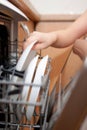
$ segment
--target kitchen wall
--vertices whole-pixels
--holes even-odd
[[[86,10],[87,8],[87,0],[30,0],[30,1],[35,7],[39,13],[44,14],[79,14]],[[27,1],[28,3],[28,0]]]

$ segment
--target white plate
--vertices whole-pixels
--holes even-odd
[[[37,84],[41,85],[42,81],[42,77],[43,77],[45,72],[48,60],[48,56],[46,56],[42,59],[41,60],[38,65],[35,76],[33,83],[34,84],[39,85]],[[40,90],[41,86],[38,86],[38,87],[34,85],[33,87],[32,85],[32,87],[29,99],[29,103],[36,103]],[[28,120],[31,120],[31,116],[32,117],[34,112],[35,106],[32,106],[28,105],[26,109],[26,116]]]
[[[26,84],[30,84],[32,81],[33,76],[35,72],[36,67],[39,55],[38,57],[38,55],[33,58],[25,72],[25,76],[24,83]],[[24,85],[23,88],[21,95],[18,97],[18,101],[23,101],[24,102],[25,101],[26,103],[29,92],[30,86],[31,85],[27,86],[29,85]],[[21,121],[22,115],[23,112],[24,114],[24,110],[25,104],[21,106],[19,103],[16,108],[16,113],[19,120]]]
[[[25,84],[29,84],[33,82],[32,81],[35,71],[37,63],[39,57],[37,54],[37,56],[33,58],[29,65],[27,69],[26,69],[24,82]],[[21,100],[23,101],[27,101],[29,91],[30,87],[31,86],[25,85],[24,85],[21,96]],[[24,108],[24,106],[22,109],[22,113]]]
[[[23,71],[26,70],[30,62],[34,57],[36,55],[36,51],[33,51],[32,49],[33,45],[38,41],[35,41],[31,43],[23,52],[17,63],[16,68],[15,66],[15,70],[19,71]],[[12,77],[12,81],[17,83],[18,81],[23,80],[17,76],[12,76],[11,79]],[[10,97],[14,100],[18,98],[18,97],[19,96],[15,95]],[[15,86],[12,86],[8,89],[10,89],[10,91],[15,89]]]
[[[18,61],[17,65],[16,66],[16,70],[21,71],[25,70],[34,56],[36,55],[36,51],[32,51],[34,50],[31,51],[31,50],[34,45],[37,41],[35,41],[32,43],[25,49],[20,58]]]

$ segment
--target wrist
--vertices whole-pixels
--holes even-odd
[[[53,44],[57,42],[58,39],[57,34],[56,32],[51,32],[50,35],[51,33],[50,38],[51,36],[51,41]]]

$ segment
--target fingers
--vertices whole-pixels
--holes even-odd
[[[32,49],[37,50],[39,50],[45,48],[45,44],[46,46],[45,41],[46,38],[44,38],[44,34],[43,33],[34,31],[35,32],[33,32],[30,34],[28,39],[24,42],[24,46],[23,49],[24,49],[30,44],[35,41],[37,41],[35,45],[34,45]]]
[[[36,39],[39,39],[35,36],[35,32],[31,32],[33,33],[30,33],[29,37],[27,39],[24,43],[23,49],[27,49],[25,48],[30,44],[35,41],[39,41]]]
[[[32,49],[37,50],[41,50],[46,48],[45,45],[45,43],[41,43],[37,41],[35,45],[34,45]]]
[[[50,47],[50,44],[54,43],[51,41],[54,41],[50,39],[53,39],[51,37],[52,35],[47,33],[35,32],[34,32],[30,34],[29,38],[25,41],[24,45],[24,49],[30,44],[35,41],[37,41],[35,45],[33,47],[34,50],[39,50],[47,48],[49,45]]]

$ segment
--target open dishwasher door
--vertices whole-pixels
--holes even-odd
[[[70,84],[68,88],[65,93],[65,94],[62,95],[62,106],[61,110],[56,109],[58,110],[52,115],[52,116],[49,122],[47,130],[78,130],[78,129],[82,130],[81,127],[82,123],[86,116],[87,111],[86,107],[87,109],[87,66],[86,61],[85,59],[85,64],[82,69],[76,76]]]

